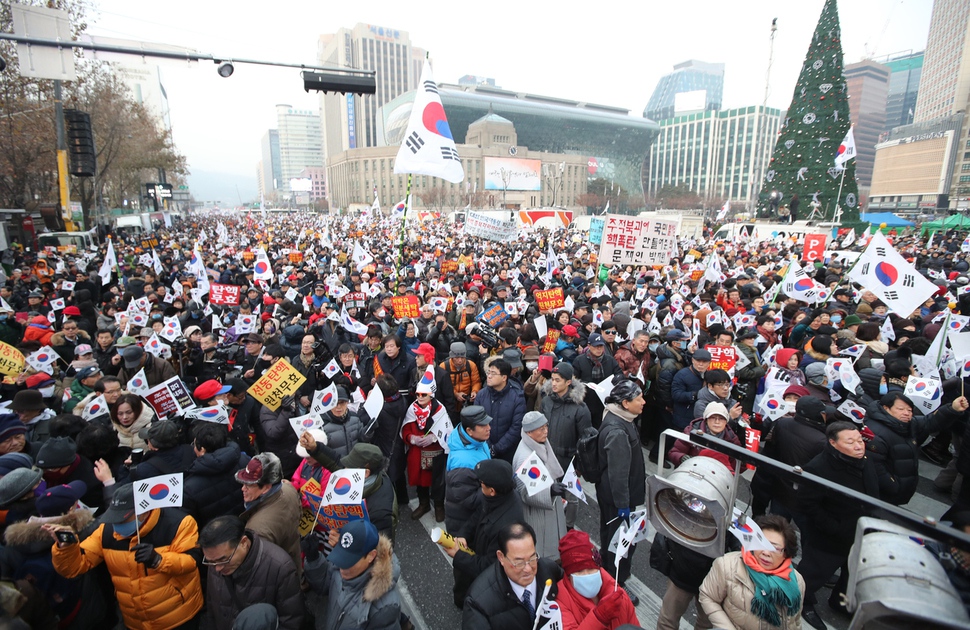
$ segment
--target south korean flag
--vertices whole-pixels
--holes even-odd
[[[359,504],[363,498],[365,469],[342,469],[331,474],[324,493],[323,502],[328,505],[344,505]]]
[[[555,480],[553,479],[546,466],[536,454],[533,450],[530,455],[525,459],[516,471],[516,477],[525,487],[530,497],[545,489],[551,487]]]
[[[148,478],[135,483],[134,489],[135,512],[139,515],[156,508],[175,507],[182,507],[183,474],[178,472],[173,474],[163,475]]]

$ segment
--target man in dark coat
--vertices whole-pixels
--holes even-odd
[[[682,431],[695,418],[693,410],[698,398],[698,394],[704,387],[703,377],[711,361],[711,353],[702,348],[695,351],[691,359],[691,365],[680,370],[675,374],[671,383],[672,415],[673,428]]]
[[[834,410],[814,396],[802,396],[796,404],[794,417],[784,416],[778,419],[767,437],[766,444],[763,454],[785,464],[803,467],[824,449],[826,442],[825,431],[827,422],[834,418]],[[756,471],[752,486],[757,495],[770,498],[772,513],[780,514],[789,518],[800,513],[793,482],[789,479],[776,476],[765,468],[760,468]]]
[[[523,387],[517,380],[510,378],[512,370],[510,363],[502,359],[494,359],[486,370],[486,386],[479,391],[474,402],[483,407],[492,420],[489,442],[492,448],[492,456],[506,460],[510,463],[521,438],[522,419],[526,411],[526,403]]]
[[[496,552],[497,562],[474,581],[465,602],[462,623],[463,630],[505,630],[535,627],[536,612],[542,598],[547,580],[552,580],[549,598],[553,600],[558,592],[557,584],[563,576],[563,571],[555,561],[537,557],[535,545],[535,534],[531,527],[523,522],[504,527],[499,536],[499,548]]]
[[[867,425],[876,436],[867,444],[868,456],[874,461],[879,478],[879,489],[882,500],[897,505],[904,505],[911,500],[917,490],[920,446],[931,434],[945,429],[965,416],[970,404],[964,396],[960,396],[949,405],[943,405],[932,414],[924,416],[914,416],[914,403],[899,391],[890,391],[866,411]]]
[[[250,460],[250,456],[242,453],[237,443],[229,441],[227,428],[223,425],[200,421],[193,429],[193,448],[196,458],[185,471],[183,509],[191,514],[201,528],[219,515],[240,513],[244,510],[243,499],[234,476],[237,471],[244,469]]]
[[[148,445],[143,461],[137,465],[130,468],[129,480],[133,482],[152,477],[172,473],[185,472],[194,461],[194,453],[188,445],[179,443],[179,425],[173,420],[162,420],[142,429],[138,434],[141,439],[146,441]]]
[[[122,354],[124,362],[118,376],[122,383],[127,384],[140,370],[144,368],[148,387],[154,387],[177,375],[171,363],[148,353],[142,348],[138,346],[130,346],[125,348]]]
[[[261,603],[271,604],[278,612],[280,630],[299,630],[303,621],[304,607],[299,578],[292,559],[283,549],[245,528],[243,521],[235,516],[219,516],[201,530],[199,540],[205,563],[209,565],[206,598],[208,627],[214,630],[230,630],[236,617],[245,607]]]
[[[614,386],[606,401],[606,414],[600,429],[598,452],[601,475],[600,482],[596,484],[600,515],[600,540],[611,540],[623,521],[629,521],[631,509],[646,502],[646,477],[644,459],[638,431],[633,423],[643,410],[644,401],[639,384],[630,380],[622,380]],[[636,546],[632,545],[625,558],[620,560],[617,583],[622,587],[631,575],[631,559]],[[615,566],[613,552],[603,551],[603,566]],[[639,600],[632,592],[627,591],[635,606]]]
[[[466,593],[472,582],[496,561],[496,552],[500,550],[499,536],[504,528],[514,523],[524,522],[524,513],[522,503],[515,489],[512,466],[504,460],[488,459],[475,464],[475,472],[482,486],[483,501],[480,511],[453,533],[458,544],[445,551],[452,557],[455,577],[454,598],[456,606],[463,607]],[[463,549],[470,549],[474,555],[468,553]]]
[[[814,628],[825,628],[814,609],[816,602],[815,593],[841,565],[841,575],[829,598],[829,605],[835,609],[842,609],[840,595],[846,591],[849,572],[847,564],[848,555],[855,536],[856,524],[860,517],[867,515],[866,505],[813,483],[804,482],[798,485],[799,503],[805,517],[801,526],[803,553],[798,569],[805,580],[805,601],[802,616]],[[805,471],[855,491],[879,499],[879,484],[875,466],[866,456],[866,445],[857,427],[849,422],[838,421],[830,423],[825,432],[827,443],[822,452],[805,465]]]

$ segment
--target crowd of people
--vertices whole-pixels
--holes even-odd
[[[926,375],[925,358],[947,314],[970,315],[969,266],[960,235],[894,234],[894,248],[939,286],[913,313],[896,313],[865,287],[850,282],[839,245],[810,271],[832,298],[812,305],[778,291],[786,270],[803,252],[795,238],[713,242],[712,233],[681,239],[673,259],[660,266],[601,266],[585,231],[523,229],[515,241],[498,242],[467,235],[453,224],[408,224],[374,215],[208,213],[190,215],[149,235],[108,240],[96,251],[30,251],[18,246],[5,253],[0,299],[3,382],[0,386],[0,612],[10,628],[325,628],[329,630],[410,628],[398,585],[413,567],[401,566],[394,547],[399,518],[431,519],[452,537],[453,597],[466,629],[541,627],[554,601],[564,629],[679,628],[693,601],[697,628],[823,628],[816,595],[830,582],[829,607],[844,615],[849,551],[866,504],[813,484],[797,484],[763,466],[753,474],[750,513],[773,549],[745,550],[732,539],[716,560],[660,535],[652,543],[668,585],[657,620],[637,615],[638,597],[627,587],[636,544],[617,558],[609,544],[647,501],[647,458],[678,468],[699,457],[734,474],[740,461],[689,440],[660,440],[663,430],[704,434],[801,468],[836,484],[902,507],[914,499],[922,458],[943,468],[934,484],[952,508],[940,517],[970,534],[970,444],[962,372],[947,370],[942,356],[930,362],[943,387],[932,412],[906,394],[908,380]],[[320,517],[323,490],[345,470],[362,471],[363,518],[347,518],[330,527]],[[970,607],[969,551],[929,543],[961,596]],[[579,500],[566,475],[571,467],[596,489],[599,531],[577,529]],[[180,507],[141,506],[148,480],[180,474]],[[300,375],[273,406],[260,396],[261,383],[286,361]],[[537,460],[553,482],[535,492],[517,471]],[[185,391],[177,406],[161,407],[149,391],[173,382]],[[563,303],[540,310],[536,291],[561,287]],[[786,407],[769,414],[763,400],[773,392]],[[830,368],[837,357],[849,364],[851,375]],[[293,419],[313,418],[310,430],[294,429]]]

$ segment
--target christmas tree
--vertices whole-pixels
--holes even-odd
[[[837,202],[842,206],[841,222],[848,224],[859,222],[859,204],[854,160],[849,160],[844,171],[836,167],[834,159],[841,143],[850,128],[848,96],[843,70],[843,52],[836,0],[826,0],[801,71],[785,120],[781,127],[759,197],[759,215],[775,218],[775,210],[771,203],[772,192],[781,194],[780,206],[787,206],[797,193],[800,203],[797,214],[799,219],[807,219],[816,201],[827,220],[833,219]]]

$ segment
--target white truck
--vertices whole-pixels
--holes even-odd
[[[122,230],[129,233],[138,234],[142,232],[152,232],[152,221],[149,213],[139,213],[141,214],[123,215],[114,218],[114,228],[117,230]]]

